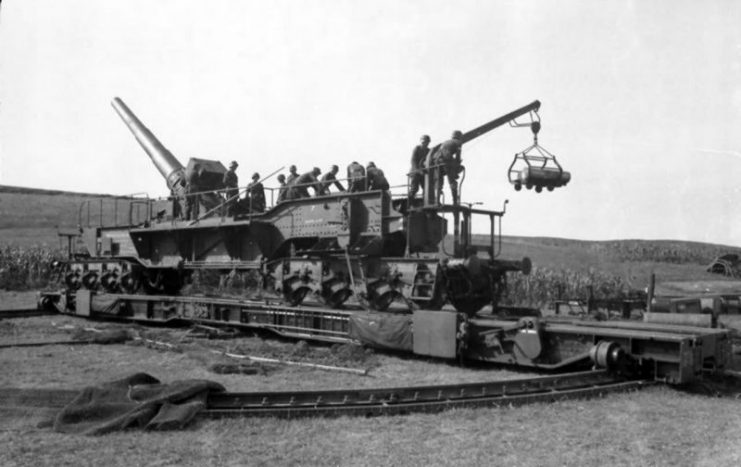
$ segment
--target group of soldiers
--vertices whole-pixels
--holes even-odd
[[[369,162],[366,168],[354,160],[347,168],[347,179],[348,185],[347,190],[337,178],[340,168],[336,165],[332,165],[330,170],[320,177],[322,171],[317,167],[299,176],[296,165],[290,165],[288,178],[282,174],[277,177],[280,184],[277,202],[279,203],[288,200],[307,198],[311,196],[309,189],[312,189],[314,196],[322,196],[330,193],[330,187],[334,186],[340,192],[355,192],[371,190],[389,190],[389,185],[382,170],[378,169],[373,162]]]
[[[430,188],[434,190],[436,196],[435,200],[439,200],[442,194],[443,181],[447,178],[450,187],[453,205],[459,203],[458,190],[458,177],[463,168],[461,164],[462,160],[461,156],[463,140],[463,135],[461,131],[457,130],[452,133],[451,138],[442,143],[430,154],[431,149],[429,148],[430,138],[427,134],[420,137],[420,144],[413,149],[411,160],[411,168],[409,176],[409,188],[408,195],[410,202],[414,198],[421,187],[424,192],[424,174],[428,170],[433,182]]]
[[[330,187],[334,186],[340,192],[358,192],[374,190],[389,190],[389,184],[383,172],[373,162],[369,162],[365,167],[354,160],[347,168],[347,190],[337,178],[339,167],[333,164],[330,170],[320,177],[322,171],[315,166],[311,171],[299,174],[295,165],[290,165],[288,177],[280,173],[277,178],[280,185],[276,204],[288,200],[307,198],[311,196],[309,188],[315,197],[330,194]],[[439,201],[442,191],[443,181],[447,178],[451,192],[453,204],[458,204],[458,176],[462,169],[461,158],[462,132],[455,130],[450,139],[437,146],[432,153],[429,147],[430,139],[429,135],[422,135],[419,145],[415,146],[412,153],[408,195],[410,203],[420,189],[424,190],[424,174],[429,171],[433,181],[432,187]],[[245,189],[245,197],[241,199],[236,171],[239,164],[233,160],[223,176],[223,212],[231,217],[239,212],[263,213],[266,208],[265,190],[259,173],[255,172],[252,176],[252,181]],[[205,188],[204,167],[197,162],[185,176],[185,219],[198,219],[200,212],[200,199]]]
[[[251,181],[245,189],[245,198],[239,199],[238,177],[236,171],[238,164],[236,161],[231,161],[228,171],[224,173],[222,182],[225,189],[225,198],[226,215],[233,216],[239,211],[260,213],[265,211],[267,205],[266,200],[264,187],[261,181],[261,175],[257,172],[253,173]]]
[[[238,178],[236,171],[238,165],[237,161],[232,161],[228,170],[224,173],[222,181],[223,189],[216,195],[217,191],[212,193],[216,196],[221,196],[217,200],[222,203],[223,214],[234,216],[238,211],[263,212],[266,207],[266,200],[263,186],[261,182],[259,173],[253,173],[252,182],[245,188],[246,196],[240,200]],[[196,163],[191,170],[186,172],[185,179],[185,206],[183,217],[187,220],[194,220],[199,218],[201,201],[202,197],[210,193],[204,175],[205,169],[200,163]]]

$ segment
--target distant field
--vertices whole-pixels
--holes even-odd
[[[111,225],[117,217],[120,223],[128,214],[127,204],[110,195],[77,193],[61,191],[5,186],[0,186],[0,243],[22,246],[33,246],[44,245],[56,248],[61,243],[57,232],[74,230],[81,224],[85,225],[89,222],[97,224],[102,217],[104,223]]]

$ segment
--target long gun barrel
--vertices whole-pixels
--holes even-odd
[[[175,194],[180,194],[183,190],[183,182],[185,170],[181,163],[174,156],[142,123],[133,113],[120,98],[116,97],[112,100],[111,104],[126,125],[162,175],[165,179],[170,190]]]

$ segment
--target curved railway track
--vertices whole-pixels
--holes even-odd
[[[596,397],[610,393],[637,390],[655,383],[651,381],[619,377],[602,370],[595,370],[559,375],[480,383],[370,389],[282,392],[216,393],[208,396],[206,409],[198,415],[202,418],[259,417],[294,418],[304,417],[400,415],[414,413],[433,413],[455,408],[493,407]],[[63,389],[0,388],[0,412],[5,408],[40,407],[51,409],[61,409],[77,395],[78,391]]]
[[[49,309],[39,308],[27,308],[25,309],[0,309],[0,319],[22,318],[29,317],[42,316],[47,315],[58,314],[58,311]]]
[[[520,405],[535,402],[548,402],[560,400],[601,396],[608,393],[634,390],[651,385],[651,381],[623,378],[602,370],[582,372],[522,379],[478,383],[373,389],[286,392],[223,393],[210,395],[206,410],[199,415],[214,418],[242,416],[292,418],[311,416],[364,416],[438,412],[453,408],[493,407],[507,405]]]

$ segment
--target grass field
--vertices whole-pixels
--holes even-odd
[[[127,465],[370,465],[374,466],[487,465],[741,465],[741,416],[737,400],[692,394],[665,387],[656,387],[634,393],[614,395],[600,399],[475,410],[454,410],[440,414],[369,418],[305,419],[300,420],[252,419],[198,422],[185,431],[173,433],[124,432],[97,438],[58,434],[35,426],[51,414],[28,408],[0,409],[0,465]],[[150,336],[175,342],[177,352],[130,344],[0,348],[0,387],[43,388],[77,388],[145,371],[164,381],[188,378],[204,378],[221,382],[231,391],[393,386],[474,381],[519,377],[522,373],[500,368],[465,368],[442,362],[374,352],[338,352],[329,347],[317,347],[247,336],[234,341],[192,342],[183,339],[183,330],[136,328]],[[567,282],[566,294],[583,294],[585,284],[610,284],[610,290],[644,289],[652,272],[661,280],[721,280],[703,269],[718,254],[738,250],[729,247],[686,242],[629,240],[594,242],[563,239],[506,237],[502,257],[515,260],[528,255],[536,267],[528,281],[511,284],[524,289],[548,288],[551,296],[556,285]],[[33,278],[42,273],[26,266],[35,255],[53,252],[59,247],[57,229],[76,228],[80,203],[92,199],[86,195],[0,187],[0,270],[13,271],[5,276]],[[207,370],[210,364],[222,358],[209,351],[220,346],[244,353],[370,368],[369,377],[274,365],[255,375],[218,375]],[[71,332],[68,328],[93,325],[100,328],[122,326],[109,323],[91,323],[75,318],[54,316],[0,321],[0,343],[69,339]],[[0,307],[33,306],[33,293],[0,292]],[[531,291],[527,297],[537,303],[544,297]]]
[[[274,419],[207,421],[179,433],[118,433],[99,438],[63,435],[29,429],[23,429],[0,432],[4,448],[0,454],[0,464],[7,466],[78,466],[82,465],[215,466],[267,465],[402,466],[514,465],[521,466],[730,466],[739,465],[738,431],[741,427],[741,417],[736,400],[719,400],[679,393],[667,388],[653,388],[637,393],[621,394],[598,400],[537,404],[525,407],[450,411],[440,415],[413,415],[400,417],[281,420]]]
[[[738,465],[741,459],[738,437],[741,421],[737,400],[692,394],[665,387],[656,387],[637,392],[611,395],[605,398],[474,410],[453,410],[441,414],[386,417],[282,420],[274,419],[241,419],[217,421],[199,421],[184,431],[169,433],[123,432],[96,438],[55,433],[35,426],[52,414],[48,411],[19,408],[0,410],[0,466],[129,465],[362,465],[385,466],[467,465],[708,465]],[[525,374],[504,369],[465,368],[434,360],[408,358],[373,352],[334,363],[370,367],[370,377],[285,366],[272,366],[259,375],[218,375],[207,371],[208,362],[218,358],[204,349],[228,346],[255,355],[282,355],[286,358],[322,361],[333,349],[244,336],[236,341],[185,341],[175,352],[137,345],[57,346],[3,349],[0,353],[0,387],[67,388],[114,379],[143,370],[165,381],[187,378],[205,378],[220,382],[230,391],[379,387],[420,384],[470,382],[521,377]],[[122,324],[94,323],[71,317],[39,317],[0,322],[0,337],[4,343],[66,339],[74,332],[68,328],[93,325],[101,329],[127,326]],[[182,342],[185,330],[151,329],[145,331],[171,342]]]

